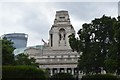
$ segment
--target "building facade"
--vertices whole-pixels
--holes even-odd
[[[21,48],[23,48],[27,46],[28,35],[23,33],[12,33],[8,34],[4,34],[3,37],[5,37],[9,40],[11,40],[14,44],[13,45],[16,49]]]
[[[25,50],[25,53],[30,55],[32,57],[36,58],[36,62],[40,63],[39,64],[39,67],[45,69],[47,69],[49,71],[50,75],[52,75],[56,73],[64,72],[66,73],[70,73],[74,75],[76,75],[78,72],[77,68],[78,58],[79,56],[77,52],[72,52],[72,48],[71,50],[69,43],[69,39],[68,36],[72,34],[75,34],[75,31],[70,21],[70,20],[69,16],[68,11],[56,11],[56,13],[54,23],[51,28],[49,32],[49,43],[47,45],[39,47],[39,49],[29,48]]]

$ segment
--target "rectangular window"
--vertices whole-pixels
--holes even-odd
[[[50,34],[51,40],[51,48],[53,45],[53,34]]]
[[[64,19],[66,17],[59,17],[60,19]]]

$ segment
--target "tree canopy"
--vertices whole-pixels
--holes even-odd
[[[13,41],[12,43],[9,39],[8,41],[7,38],[4,38],[0,41],[2,41],[2,65],[14,65],[15,63],[13,51],[14,51],[15,47],[13,47]]]
[[[75,80],[72,74],[68,73],[57,73],[53,75],[52,75],[50,79],[51,80]]]
[[[78,38],[76,38],[74,34],[73,34],[69,36],[69,40],[71,48],[79,53],[82,53],[78,61],[78,65],[79,69],[87,74],[97,73],[101,73],[101,72],[103,69],[109,72],[112,72],[110,71],[111,69],[114,73],[117,70],[120,57],[119,48],[120,42],[119,44],[120,38],[120,20],[119,16],[118,19],[109,17],[104,15],[100,18],[95,18],[95,19],[90,22],[92,23],[86,23],[82,25],[82,30],[81,28],[78,32]],[[114,56],[114,58],[110,58]],[[114,67],[114,71],[113,69]]]
[[[36,63],[36,59],[32,57],[29,57],[29,55],[22,53],[15,56],[16,65],[26,65],[38,67],[39,65],[40,64]]]
[[[36,63],[36,59],[34,58],[30,58],[29,55],[22,53],[15,56],[13,53],[13,52],[15,48],[14,46],[13,48],[13,44],[14,44],[10,39],[9,41],[6,37],[1,40],[2,42],[2,65],[25,65],[34,66],[38,67],[38,63]]]

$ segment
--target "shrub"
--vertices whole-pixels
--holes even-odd
[[[72,75],[69,73],[58,73],[54,74],[53,76],[51,76],[50,80],[74,80],[73,75]]]
[[[10,79],[19,80],[25,79],[26,80],[45,80],[45,73],[40,69],[34,68],[36,67],[24,66],[3,66],[2,69],[2,80],[6,80]]]
[[[81,80],[120,80],[117,78],[118,77],[110,74],[97,74],[95,75],[87,75],[83,76]]]

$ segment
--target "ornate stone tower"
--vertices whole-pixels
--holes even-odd
[[[49,32],[50,37],[49,42],[49,46],[54,50],[64,50],[71,49],[69,45],[69,40],[68,36],[72,34],[73,32],[75,35],[75,31],[72,25],[71,24],[69,16],[68,11],[56,11],[56,13],[54,23],[51,28]]]
[[[68,36],[72,34],[72,33],[75,34],[75,31],[73,27],[70,22],[68,11],[57,11],[55,17],[54,23],[51,28],[49,32],[50,37],[49,40],[49,45],[42,47],[41,47],[37,49],[38,48],[34,49],[36,48],[27,49],[25,53],[27,53],[32,57],[34,56],[35,58],[37,63],[39,63],[39,67],[44,69],[48,70],[51,76],[57,73],[62,73],[60,72],[68,73],[72,73],[70,74],[74,75],[78,74],[79,76],[79,72],[77,71],[77,67],[79,54],[77,52],[73,52],[70,47],[69,44],[69,40]]]

